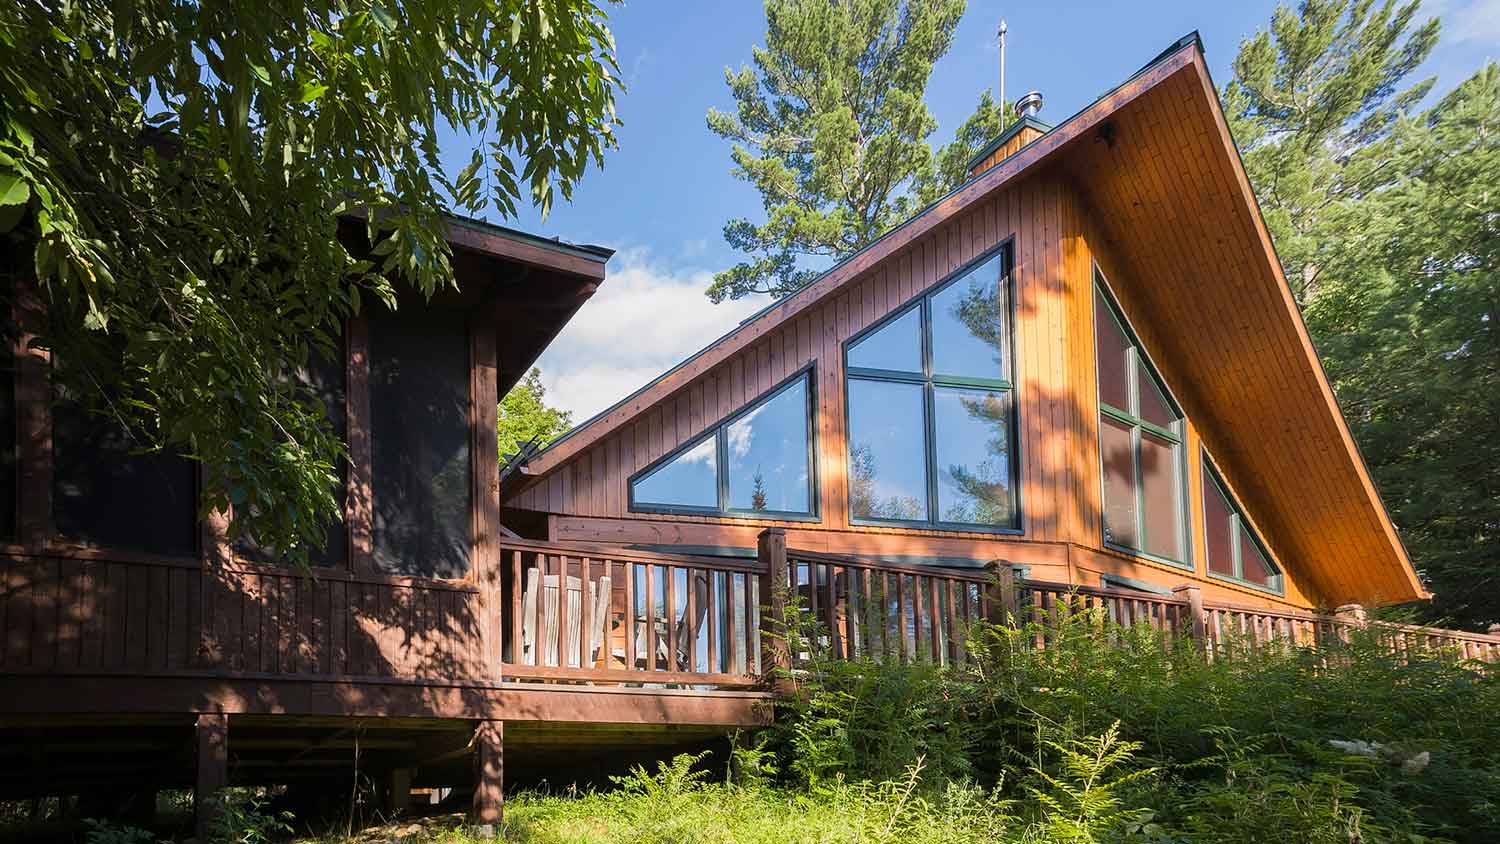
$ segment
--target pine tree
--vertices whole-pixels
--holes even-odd
[[[711,109],[706,120],[711,131],[733,143],[734,174],[752,184],[760,192],[767,219],[759,225],[742,218],[729,221],[723,230],[729,245],[751,257],[717,275],[707,292],[714,302],[760,293],[780,295],[799,289],[817,274],[801,260],[840,259],[863,247],[917,209],[913,185],[933,179],[933,156],[927,140],[937,126],[923,99],[934,63],[947,52],[966,0],[844,0],[837,2],[766,0],[767,46],[753,49],[754,66],[725,72],[736,106],[734,114]]]

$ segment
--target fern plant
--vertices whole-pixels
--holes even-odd
[[[1069,844],[1093,844],[1125,822],[1137,818],[1140,810],[1123,808],[1120,791],[1128,785],[1156,774],[1157,768],[1128,769],[1142,744],[1120,739],[1118,720],[1101,735],[1059,742],[1048,739],[1045,744],[1060,756],[1061,770],[1058,776],[1036,767],[1032,772],[1047,788],[1027,787],[1041,808],[1044,828],[1055,840]]]

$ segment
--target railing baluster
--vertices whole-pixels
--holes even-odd
[[[708,633],[706,670],[711,673],[717,673],[723,663],[718,652],[718,637],[722,602],[719,590],[720,574],[714,570],[706,572],[708,589],[707,594],[708,600],[707,615]]]

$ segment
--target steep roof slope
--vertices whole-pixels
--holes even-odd
[[[506,487],[546,474],[785,322],[838,292],[939,225],[1042,164],[1070,178],[1118,258],[1142,284],[1154,318],[1172,322],[1165,351],[1180,361],[1201,406],[1213,411],[1199,422],[1219,459],[1267,506],[1266,521],[1309,566],[1320,592],[1336,602],[1391,603],[1425,595],[1360,457],[1287,284],[1228,129],[1196,35],[1179,41],[1123,84],[815,280],[807,287],[769,306],[706,348],[538,453]]]

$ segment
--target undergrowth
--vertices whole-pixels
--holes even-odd
[[[507,806],[507,837],[527,842],[1014,842],[1030,844],[1114,842],[1296,842],[1354,844],[1493,841],[1500,822],[1500,679],[1484,666],[1421,654],[1394,655],[1373,633],[1318,651],[1230,642],[1210,660],[1188,640],[1175,640],[1145,626],[1115,627],[1098,611],[1058,611],[1044,623],[1010,627],[981,625],[972,631],[965,666],[941,668],[836,660],[820,652],[817,630],[788,631],[795,652],[811,656],[791,677],[798,692],[783,704],[775,726],[739,748],[727,772],[707,770],[701,757],[683,756],[654,770],[638,769],[610,790],[566,798],[523,796]]]

